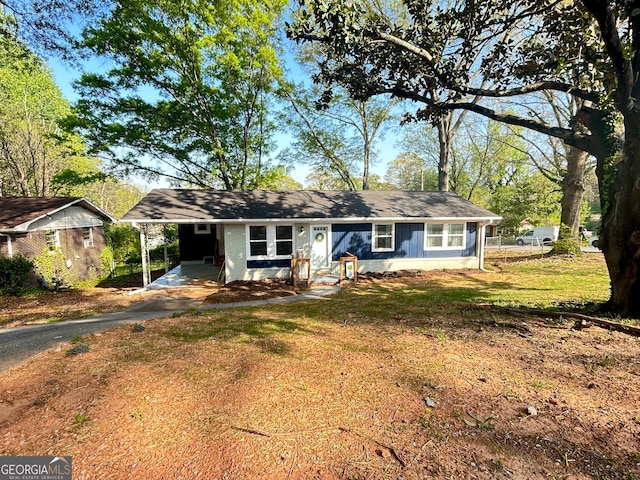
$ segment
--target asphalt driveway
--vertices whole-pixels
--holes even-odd
[[[83,319],[50,324],[46,324],[17,327],[0,330],[0,373],[5,371],[23,362],[36,355],[60,344],[68,342],[78,336],[82,336],[137,322],[169,317],[175,314],[179,314],[191,307],[186,305],[175,309],[147,310],[138,308],[134,305],[127,310],[94,316]],[[339,290],[340,286],[324,286],[311,289],[300,295],[273,299],[224,304],[208,305],[197,307],[202,310],[260,306],[270,304],[279,304],[319,298],[335,293]]]

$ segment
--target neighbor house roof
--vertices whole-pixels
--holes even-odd
[[[81,206],[110,221],[115,222],[116,220],[108,214],[84,198],[78,197],[0,197],[0,231],[22,231],[27,230],[30,224],[40,219],[64,209],[76,205]]]
[[[281,191],[254,190],[244,191],[166,189],[156,189],[147,194],[139,203],[123,216],[122,221],[144,223],[194,223],[219,222],[273,221],[287,219],[302,221],[325,220],[360,220],[459,219],[497,221],[499,216],[466,200],[451,192],[358,191],[311,191],[307,190]]]

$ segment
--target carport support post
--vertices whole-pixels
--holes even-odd
[[[480,242],[478,242],[480,246],[479,259],[479,269],[482,270],[484,265],[484,257],[486,233],[486,225],[482,224],[480,231]]]
[[[166,229],[167,231],[167,225],[163,223],[163,244],[164,264],[165,274],[168,273],[169,269],[168,251],[167,240]]]
[[[143,288],[145,289],[149,286],[151,277],[147,246],[145,228],[146,230],[146,225],[139,225],[135,223],[132,223],[133,226],[138,229],[140,233],[141,255],[142,270],[143,280]]]

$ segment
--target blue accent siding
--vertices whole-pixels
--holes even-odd
[[[381,252],[384,256],[379,258],[422,258],[424,255],[424,223],[395,223],[395,252]]]
[[[254,268],[273,268],[290,267],[291,263],[291,259],[276,259],[272,260],[247,260],[247,269]]]
[[[348,252],[352,253],[362,260],[377,260],[397,258],[447,258],[476,256],[476,242],[477,222],[468,222],[466,226],[466,249],[424,250],[424,223],[395,223],[395,247],[393,252],[371,252],[372,223],[352,224],[332,224],[332,260],[337,261]]]
[[[363,224],[335,224],[331,226],[332,234],[332,261],[338,261],[347,252],[354,254],[360,259],[367,260],[371,259],[371,237],[372,223],[365,223]]]
[[[466,248],[463,256],[475,256],[476,252],[476,246],[477,234],[476,236],[477,228],[477,222],[470,223],[470,222],[466,224],[467,233],[466,234]]]

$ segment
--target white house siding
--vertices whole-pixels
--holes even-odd
[[[451,258],[417,258],[397,259],[375,260],[358,260],[358,270],[360,273],[369,272],[387,272],[405,270],[432,270],[455,269],[479,269],[479,261],[478,257],[453,257]],[[332,274],[338,275],[339,271],[339,262],[332,262]]]
[[[247,280],[246,276],[246,230],[244,224],[227,224],[224,226],[225,246],[225,281],[228,282],[239,280]]]
[[[33,222],[30,226],[30,230],[55,230],[69,228],[96,227],[104,225],[102,219],[86,209],[79,206],[72,206],[51,215]]]
[[[224,224],[225,281],[225,282],[254,280],[277,279],[290,279],[290,267],[276,267],[248,268],[246,224]],[[293,255],[297,255],[297,250],[302,249],[304,257],[309,254],[309,224],[296,223],[294,226],[294,236]],[[259,221],[254,224],[260,224]]]

